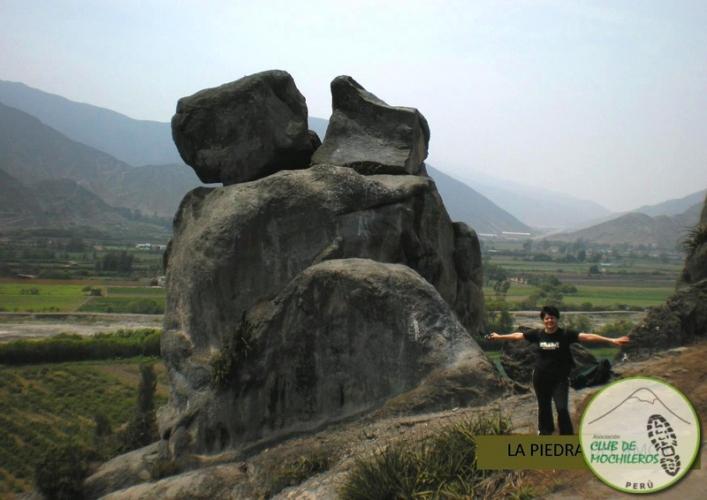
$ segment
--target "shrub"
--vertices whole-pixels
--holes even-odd
[[[89,462],[95,458],[95,453],[91,450],[74,443],[66,443],[58,445],[51,446],[35,465],[35,481],[38,488],[47,498],[60,500],[64,499],[71,500],[83,498],[83,482],[89,471]]]
[[[160,356],[160,330],[143,328],[134,330],[121,330],[111,333],[103,333],[84,337],[77,335],[62,334],[52,337],[39,340],[20,340],[0,344],[0,364],[18,365],[22,364],[106,359],[142,356]]]
[[[252,353],[254,346],[252,327],[244,318],[239,327],[233,335],[225,341],[222,350],[215,355],[210,361],[210,365],[212,369],[211,380],[211,385],[216,388],[224,388],[236,378],[241,365]]]
[[[138,300],[129,302],[126,308],[127,310],[126,312],[138,314],[160,314],[164,313],[164,309],[162,305],[158,304],[156,301],[149,299],[140,299]]]
[[[585,315],[581,314],[574,314],[572,315],[564,315],[561,321],[563,328],[568,329],[575,330],[581,332],[588,332],[592,331],[592,323],[589,317]]]
[[[707,242],[707,224],[701,223],[687,231],[686,237],[682,240],[681,245],[683,249],[686,253],[688,258],[694,254],[698,247]]]
[[[156,376],[152,365],[144,364],[140,366],[141,379],[138,389],[138,395],[136,407],[134,414],[123,434],[122,439],[122,451],[126,452],[143,447],[159,439],[157,427],[154,402],[154,398],[156,386]]]
[[[316,474],[326,471],[330,466],[328,453],[321,449],[311,451],[307,455],[302,455],[293,461],[283,463],[274,473],[270,481],[268,495],[273,495],[287,487],[299,484],[308,478]]]
[[[340,492],[343,499],[411,498],[425,496],[438,498],[474,497],[479,483],[493,473],[477,469],[475,451],[475,436],[487,434],[507,434],[510,430],[510,421],[499,413],[483,415],[474,419],[469,419],[447,427],[420,443],[409,444],[405,443],[392,445],[378,452],[371,458],[357,461]]]
[[[598,333],[604,336],[613,337],[619,337],[627,335],[633,328],[635,326],[633,322],[628,320],[615,320],[617,321],[610,322],[601,327],[598,331]]]

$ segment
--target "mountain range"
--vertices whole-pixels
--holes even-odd
[[[37,183],[50,180],[68,179],[104,200],[109,207],[127,207],[152,216],[171,217],[186,192],[201,184],[191,168],[181,162],[164,164],[146,165],[151,160],[172,161],[176,150],[171,139],[171,129],[169,123],[145,122],[131,119],[117,113],[42,92],[18,83],[0,81],[0,115],[0,169],[8,176],[15,192],[32,190]],[[499,233],[505,231],[531,232],[530,228],[466,185],[431,167],[429,172],[435,181],[452,219],[464,221],[481,233]],[[311,116],[310,125],[323,139],[328,121]],[[26,207],[16,207],[15,212],[26,212]],[[96,224],[95,216],[86,223]],[[107,142],[104,135],[110,136],[111,140]],[[28,196],[18,197],[27,201]],[[36,192],[31,198],[39,198]],[[21,110],[10,105],[21,106]]]
[[[54,192],[66,193],[74,189],[87,211],[90,207],[94,214],[83,217],[85,224],[96,227],[103,221],[114,226],[118,217],[132,214],[122,225],[138,224],[135,210],[148,217],[172,218],[184,194],[201,183],[191,168],[183,164],[172,141],[170,123],[132,119],[119,113],[87,104],[79,103],[17,83],[0,81],[0,194],[5,195],[0,202],[0,229],[7,226],[11,220],[42,224],[50,220],[45,217],[27,219],[27,214],[46,213],[50,202],[44,198]],[[610,212],[598,204],[497,179],[479,172],[467,172],[461,180],[445,173],[439,168],[427,164],[428,174],[434,179],[452,219],[465,222],[482,234],[510,232],[532,233],[536,235],[550,227],[576,226],[587,219],[610,218]],[[621,215],[614,224],[616,230],[609,230],[603,221],[599,228],[552,235],[553,239],[569,239],[581,237],[589,240],[612,241],[631,234],[630,242],[664,241],[677,232],[667,226],[686,224],[692,216],[678,217],[691,206],[702,201],[704,190],[679,200],[670,200],[662,204],[638,209],[649,218],[638,218],[629,214]],[[65,210],[53,202],[53,224],[69,223],[80,226],[83,211]],[[310,116],[310,126],[323,140],[328,120]],[[72,181],[77,187],[71,189],[67,183],[51,183],[62,179]],[[94,194],[104,205],[95,200],[89,202],[86,193]],[[58,196],[69,204],[70,198]]]
[[[593,201],[579,199],[565,194],[543,189],[528,186],[505,179],[496,178],[477,170],[467,170],[465,174],[459,176],[460,180],[472,186],[479,192],[496,203],[500,207],[530,226],[545,231],[556,229],[565,229],[575,227],[589,220],[610,216],[611,212],[604,207]]]
[[[650,216],[640,212],[630,212],[613,219],[574,232],[554,234],[547,239],[558,241],[575,241],[580,239],[597,244],[611,245],[620,244],[641,245],[666,250],[674,250],[679,247],[680,243],[685,237],[689,229],[695,226],[699,220],[702,207],[702,202],[693,205],[685,211],[676,215],[664,215]]]
[[[46,125],[60,132],[71,140],[90,146],[130,165],[151,165],[183,163],[171,136],[171,127],[169,123],[133,119],[114,111],[88,104],[75,102],[60,96],[44,92],[21,83],[0,80],[0,102],[34,116]]]

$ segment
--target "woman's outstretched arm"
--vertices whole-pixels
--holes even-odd
[[[631,339],[627,336],[623,336],[618,338],[611,338],[591,333],[578,333],[578,339],[580,342],[597,343],[602,342],[611,344],[617,346],[621,346],[629,343]]]
[[[494,341],[510,341],[523,340],[525,335],[521,332],[515,332],[507,334],[500,334],[493,332],[487,336],[488,339]]]

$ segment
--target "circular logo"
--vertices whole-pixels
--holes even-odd
[[[579,436],[584,460],[597,477],[612,488],[627,493],[652,493],[666,488],[675,483],[688,472],[698,453],[700,441],[700,426],[696,412],[685,396],[674,387],[658,379],[643,377],[631,377],[614,382],[600,391],[590,402],[584,412],[580,423]]]

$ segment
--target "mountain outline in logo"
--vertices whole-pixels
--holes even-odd
[[[632,494],[653,493],[670,487],[686,475],[699,453],[701,428],[698,414],[686,396],[670,384],[654,377],[633,376],[617,380],[601,389],[588,403],[580,420],[579,436],[585,462],[591,471],[604,483],[619,491]]]
[[[602,419],[610,414],[632,399],[644,403],[648,403],[654,405],[658,402],[671,414],[686,424],[692,424],[689,421],[681,417],[671,409],[650,389],[646,387],[640,387],[634,391],[620,403],[613,408],[602,415],[588,422],[587,425],[590,425]]]

